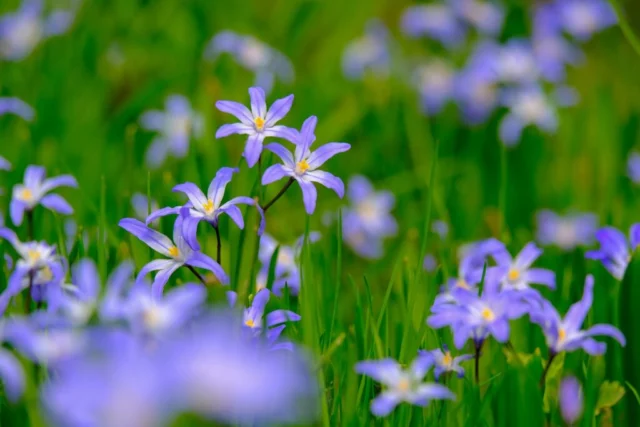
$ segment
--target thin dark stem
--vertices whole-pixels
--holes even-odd
[[[479,385],[479,363],[481,354],[481,350],[483,343],[483,341],[482,341],[478,343],[474,341],[475,349],[475,379],[476,385]]]
[[[293,183],[295,179],[291,177],[287,182],[285,185],[279,192],[270,202],[263,206],[262,207],[263,211],[266,213],[267,210],[282,196]]]
[[[543,387],[545,383],[546,376],[550,368],[553,361],[557,354],[557,353],[550,351],[549,356],[549,358],[542,374],[540,379],[539,386]]]
[[[221,240],[219,228],[216,224],[214,227],[216,233],[217,243],[217,263],[221,265]]]
[[[34,277],[35,272],[32,269],[29,273],[29,287],[28,287],[24,302],[24,310],[27,315],[31,312],[32,298],[31,292],[32,292]],[[27,210],[26,213],[27,231],[29,243],[34,240],[34,231],[33,210]]]
[[[187,265],[185,265],[198,279],[202,284],[206,286],[206,282],[204,278],[191,266]]]

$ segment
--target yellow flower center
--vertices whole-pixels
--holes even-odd
[[[560,328],[558,331],[558,341],[562,342],[563,341],[566,339],[566,331],[564,328]]]
[[[257,117],[254,119],[254,123],[258,131],[259,129],[260,131],[264,129],[265,120],[261,117]]]
[[[48,282],[52,280],[53,278],[53,274],[49,266],[44,266],[40,272],[40,276],[43,281]]]
[[[175,258],[176,257],[178,257],[180,253],[179,249],[176,246],[172,246],[168,251],[171,256]]]
[[[456,283],[456,286],[465,289],[470,289],[470,287],[468,283],[463,279],[459,279]]]
[[[245,321],[245,325],[251,328],[253,328],[255,324],[253,320],[251,319],[249,319]]]
[[[296,164],[296,168],[295,170],[296,174],[301,175],[305,173],[310,167],[307,161],[303,159]]]
[[[520,274],[519,270],[515,269],[516,268],[511,268],[508,273],[507,276],[509,281],[516,281],[520,278]]]
[[[453,360],[453,359],[450,352],[447,351],[444,355],[444,356],[442,360],[442,364],[446,366],[450,366],[452,364]]]
[[[33,194],[31,190],[27,188],[25,188],[21,191],[21,195],[20,196],[22,200],[27,201],[31,200],[33,198]]]
[[[409,390],[410,388],[410,382],[408,379],[404,378],[398,382],[397,387],[399,390],[405,392]]]
[[[494,320],[495,319],[495,315],[493,311],[492,310],[488,308],[484,308],[481,313],[482,318],[485,320],[490,322]]]
[[[212,200],[210,199],[208,199],[203,205],[203,207],[206,213],[210,215],[211,214],[213,213],[214,209],[214,204]]]
[[[30,261],[35,262],[39,260],[41,258],[40,253],[39,251],[35,250],[28,250],[27,255]]]

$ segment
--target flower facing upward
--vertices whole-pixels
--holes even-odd
[[[542,307],[538,310],[531,310],[530,315],[531,321],[541,326],[550,351],[554,354],[564,351],[571,352],[581,348],[590,355],[602,355],[606,350],[606,344],[594,340],[593,336],[610,336],[624,346],[626,342],[624,335],[614,326],[606,324],[597,324],[586,330],[580,330],[593,303],[593,289],[594,283],[593,276],[589,275],[586,279],[584,293],[582,299],[570,307],[565,317],[561,318],[556,309],[546,300],[542,301]]]
[[[555,290],[555,273],[550,270],[538,268],[531,268],[531,266],[542,254],[542,250],[537,247],[534,242],[529,242],[515,258],[512,258],[506,249],[502,251],[498,252],[494,255],[498,264],[498,268],[502,269],[504,274],[501,285],[503,289],[520,291],[529,289],[531,284],[540,284]]]
[[[443,345],[443,349],[436,349],[428,351],[424,350],[419,350],[419,356],[424,357],[431,358],[435,367],[434,368],[434,376],[437,382],[441,376],[450,372],[455,373],[459,378],[463,378],[465,374],[464,368],[460,366],[461,362],[472,359],[474,355],[468,354],[464,354],[459,356],[453,357],[449,349],[446,345]]]
[[[216,138],[220,138],[234,134],[244,134],[248,136],[243,154],[249,167],[253,167],[258,161],[263,149],[263,142],[266,137],[279,137],[294,142],[297,130],[275,124],[287,115],[292,105],[294,96],[290,95],[284,98],[276,100],[268,110],[267,108],[264,89],[252,86],[249,90],[251,101],[251,110],[241,104],[231,101],[216,101],[216,106],[220,111],[231,114],[241,121],[239,123],[222,125],[216,132]]]
[[[325,162],[337,154],[349,150],[351,146],[346,143],[331,142],[324,145],[312,152],[310,148],[315,140],[314,132],[317,122],[316,116],[310,116],[303,124],[301,131],[297,136],[295,141],[296,145],[295,153],[293,154],[280,144],[274,143],[269,144],[265,148],[277,155],[282,160],[284,164],[276,164],[269,167],[265,172],[262,178],[262,184],[266,185],[288,176],[296,180],[301,188],[306,212],[311,216],[316,207],[317,191],[312,183],[316,182],[334,191],[341,199],[344,194],[344,185],[342,180],[327,172],[318,170]]]
[[[25,171],[23,183],[15,185],[13,189],[13,195],[10,206],[10,213],[12,220],[16,226],[21,225],[25,211],[31,211],[39,204],[55,212],[65,215],[73,213],[72,207],[60,196],[56,194],[47,194],[52,190],[61,186],[74,187],[78,186],[76,179],[70,175],[63,175],[56,177],[45,179],[45,170],[42,166],[27,166]]]
[[[631,260],[632,252],[636,250],[640,244],[640,224],[635,224],[630,228],[629,238],[629,242],[623,233],[614,227],[604,227],[600,229],[595,233],[595,237],[600,244],[600,249],[590,251],[585,254],[586,258],[600,261],[607,270],[618,280],[622,280],[628,265]]]
[[[444,385],[423,382],[424,378],[433,364],[433,360],[428,357],[417,357],[408,369],[403,369],[399,363],[392,359],[370,360],[362,361],[356,364],[355,369],[357,373],[368,376],[383,385],[384,389],[371,403],[371,411],[375,416],[384,417],[390,414],[399,403],[404,402],[424,407],[434,400],[450,399],[454,401],[455,395]]]

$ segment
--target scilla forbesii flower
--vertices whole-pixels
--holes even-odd
[[[583,41],[587,40],[596,32],[617,24],[617,18],[614,10],[609,2],[605,0],[555,0],[554,5],[556,6],[562,27],[565,31],[579,40]]]
[[[398,404],[404,402],[423,407],[428,405],[432,400],[455,399],[455,395],[445,386],[438,384],[422,382],[433,364],[432,358],[417,357],[407,369],[403,369],[399,363],[392,359],[368,360],[357,363],[355,369],[357,373],[368,376],[384,386],[383,390],[371,403],[371,411],[375,416],[384,417],[390,414]]]
[[[182,230],[184,238],[191,248],[195,250],[200,250],[196,235],[198,225],[200,221],[206,221],[214,227],[218,227],[219,216],[226,213],[240,228],[244,228],[244,222],[241,211],[236,205],[241,204],[255,205],[261,216],[261,221],[258,231],[259,236],[263,232],[265,225],[263,211],[252,198],[242,196],[234,198],[222,204],[226,186],[231,180],[234,173],[238,172],[237,168],[222,167],[216,174],[209,187],[206,196],[194,183],[182,183],[173,188],[173,192],[182,192],[188,197],[189,203],[183,207],[167,208],[160,209],[149,216],[146,221],[148,225],[159,217],[164,215],[181,213],[183,219]]]
[[[182,225],[183,219],[179,215],[174,226],[173,241],[166,236],[148,227],[143,223],[137,220],[129,218],[122,219],[118,224],[123,228],[135,236],[155,251],[167,257],[167,259],[154,260],[145,265],[138,274],[137,282],[153,271],[158,271],[152,285],[155,296],[160,297],[169,278],[177,269],[183,266],[197,267],[211,271],[222,284],[228,284],[228,277],[220,265],[211,258],[200,252],[192,250],[186,242],[182,234]]]
[[[72,207],[60,196],[56,194],[49,194],[50,191],[61,186],[74,187],[78,186],[76,179],[70,175],[63,175],[56,177],[45,179],[45,169],[40,166],[35,166],[31,165],[26,168],[23,183],[15,185],[13,189],[13,195],[10,206],[10,213],[13,223],[18,226],[22,223],[25,211],[30,212],[39,204],[55,212],[66,215],[73,213]]]
[[[630,228],[629,238],[629,242],[623,233],[614,227],[603,227],[595,233],[595,237],[600,244],[600,248],[597,250],[590,251],[585,254],[586,258],[600,261],[607,270],[618,280],[622,280],[628,265],[631,260],[632,252],[636,250],[640,244],[640,224],[635,224]]]
[[[595,340],[593,336],[607,336],[613,338],[624,346],[626,342],[624,335],[614,326],[606,324],[597,324],[585,330],[581,329],[593,302],[593,293],[594,281],[593,276],[588,275],[585,282],[584,294],[581,300],[571,306],[563,319],[552,304],[545,300],[540,310],[531,310],[530,315],[531,321],[541,326],[551,355],[557,354],[564,351],[571,352],[581,348],[590,355],[602,355],[606,350],[606,344]]]
[[[389,73],[390,69],[389,36],[387,28],[379,20],[373,20],[367,23],[365,34],[349,43],[344,50],[342,61],[342,66],[344,74],[351,79],[359,79],[369,72],[378,77],[384,77]]]
[[[542,245],[554,245],[565,251],[572,250],[579,246],[588,245],[593,242],[598,224],[598,219],[597,215],[589,213],[572,213],[562,216],[550,210],[542,210],[536,214],[537,226],[538,224],[537,239]]]
[[[251,110],[241,104],[231,101],[216,101],[216,106],[220,111],[231,114],[240,120],[240,123],[222,125],[216,132],[216,138],[220,138],[234,134],[244,134],[248,136],[243,154],[249,167],[253,167],[258,161],[263,149],[263,142],[266,137],[280,137],[293,142],[298,132],[294,129],[275,124],[288,113],[292,105],[294,96],[290,95],[284,98],[276,100],[268,110],[267,108],[264,89],[252,86],[249,90],[251,101]]]
[[[282,160],[284,164],[276,164],[269,167],[265,172],[262,178],[262,184],[267,185],[287,176],[292,180],[297,181],[301,188],[306,212],[311,215],[316,209],[317,190],[312,183],[316,182],[334,191],[341,199],[344,194],[344,185],[342,180],[327,172],[317,169],[336,154],[350,150],[350,144],[333,142],[326,144],[312,152],[310,148],[315,140],[315,129],[318,119],[314,116],[310,116],[303,124],[301,131],[297,136],[295,153],[293,154],[280,144],[276,143],[269,144],[265,148],[277,155]]]
[[[528,290],[531,284],[538,284],[546,286],[551,289],[555,289],[555,273],[550,270],[538,268],[531,268],[531,266],[542,254],[542,250],[537,247],[534,242],[529,242],[515,258],[510,255],[506,249],[497,252],[493,254],[498,264],[498,268],[502,269],[504,275],[501,284],[503,289],[519,291]]]
[[[447,346],[445,344],[442,349],[436,349],[428,351],[424,350],[419,350],[419,356],[429,358],[433,361],[434,367],[434,378],[438,381],[441,376],[450,373],[455,373],[460,378],[464,377],[465,373],[464,367],[459,366],[461,362],[469,360],[473,358],[473,354],[465,354],[454,357]]]
[[[30,121],[34,119],[35,113],[32,107],[23,101],[17,98],[13,97],[0,97],[0,116],[7,114],[13,114],[19,116],[25,120]]]

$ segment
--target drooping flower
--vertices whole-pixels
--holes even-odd
[[[631,259],[632,253],[640,244],[640,224],[633,224],[630,230],[628,241],[626,237],[622,232],[613,227],[604,227],[598,230],[595,234],[595,238],[601,244],[599,249],[590,251],[585,254],[586,258],[600,261],[607,270],[618,280],[622,280],[628,265]]]
[[[311,146],[315,140],[314,132],[318,119],[314,116],[310,116],[303,124],[302,128],[295,141],[296,145],[295,153],[293,154],[280,144],[276,143],[268,144],[265,148],[277,155],[282,160],[284,164],[276,164],[269,167],[265,172],[262,178],[262,184],[267,185],[288,176],[298,182],[301,188],[306,212],[310,215],[314,212],[316,207],[317,191],[312,183],[316,182],[334,191],[341,199],[344,194],[344,185],[342,180],[327,172],[317,169],[336,154],[347,151],[351,148],[350,144],[333,142],[325,144],[312,153]]]
[[[542,250],[537,247],[534,242],[529,242],[514,259],[506,249],[495,253],[494,256],[498,264],[498,268],[502,270],[503,277],[501,283],[502,289],[518,291],[528,290],[532,284],[539,284],[547,287],[551,289],[555,289],[555,273],[551,270],[539,268],[531,268],[531,266],[542,254]]]
[[[211,271],[224,286],[229,283],[228,277],[220,265],[208,256],[198,251],[192,250],[186,242],[182,234],[183,224],[182,217],[178,216],[174,226],[173,241],[166,236],[148,227],[144,223],[127,217],[119,222],[120,226],[135,236],[154,250],[168,258],[151,261],[142,268],[137,277],[137,283],[150,272],[157,271],[152,286],[154,296],[160,298],[165,285],[172,274],[179,268],[183,266],[197,267]]]
[[[463,378],[465,374],[465,370],[460,364],[461,362],[469,360],[473,358],[473,354],[464,354],[459,356],[453,357],[449,349],[445,344],[442,349],[436,349],[428,351],[424,350],[419,350],[419,356],[424,357],[431,358],[435,367],[434,368],[434,376],[437,382],[441,376],[450,372],[455,373],[459,378]]]
[[[69,215],[73,213],[73,209],[60,195],[48,193],[54,189],[63,186],[76,188],[78,185],[76,179],[70,175],[63,175],[47,179],[45,179],[45,169],[40,166],[35,166],[31,165],[26,168],[23,183],[15,185],[13,189],[13,196],[10,205],[10,215],[14,224],[18,226],[22,224],[23,218],[25,211],[32,211],[37,205],[41,205],[55,212],[65,215]]]
[[[632,152],[629,156],[627,164],[627,173],[632,182],[636,184],[640,184],[640,152]]]
[[[455,395],[446,387],[439,384],[422,382],[434,362],[431,358],[417,357],[407,370],[403,369],[399,363],[392,359],[371,360],[361,361],[355,365],[355,371],[360,374],[368,376],[384,386],[383,390],[371,403],[371,411],[375,416],[384,417],[390,414],[398,404],[404,402],[419,406],[425,407],[433,400],[451,399],[455,401]]]
[[[30,291],[35,301],[42,301],[54,296],[55,288],[59,287],[65,273],[65,268],[60,257],[56,253],[55,247],[43,242],[21,242],[13,231],[7,228],[0,228],[0,237],[8,241],[14,248],[20,257],[15,265],[15,268],[9,279],[7,287],[0,295],[0,315],[5,312],[11,299],[32,284]]]
[[[277,100],[267,109],[265,91],[259,87],[251,87],[249,91],[251,102],[251,110],[239,103],[231,101],[216,101],[216,108],[223,112],[231,114],[241,121],[239,123],[222,125],[216,132],[216,138],[220,138],[234,134],[244,134],[248,136],[243,155],[249,167],[253,167],[259,161],[263,148],[263,142],[266,137],[280,137],[295,143],[297,132],[296,130],[276,123],[286,116],[292,105],[295,96],[291,95]]]
[[[598,219],[595,214],[587,213],[573,213],[563,216],[549,210],[542,210],[537,213],[536,218],[538,227],[537,234],[537,240],[544,245],[554,245],[566,251],[570,251],[579,246],[588,245],[593,242],[598,223]]]
[[[252,36],[237,34],[231,31],[222,31],[213,37],[205,50],[204,57],[209,60],[215,60],[221,53],[230,53],[236,61],[249,70],[255,73],[255,86],[263,88],[267,94],[270,93],[276,78],[286,83],[293,82],[294,72],[292,63],[285,55]]]
[[[550,353],[554,355],[564,351],[571,352],[581,348],[590,355],[602,355],[606,350],[606,344],[595,340],[593,336],[607,336],[613,338],[623,346],[627,343],[624,336],[615,326],[607,324],[597,324],[585,330],[581,329],[593,302],[593,293],[594,281],[593,276],[588,275],[585,282],[584,293],[582,299],[571,306],[565,316],[561,318],[558,312],[549,301],[543,300],[540,310],[531,310],[530,315],[531,321],[539,325],[543,330]]]
[[[158,133],[146,152],[146,162],[149,167],[156,168],[160,166],[170,154],[180,159],[187,155],[191,136],[198,138],[202,135],[204,122],[201,114],[193,110],[188,99],[181,95],[169,95],[165,103],[165,111],[151,110],[144,113],[140,119],[141,128]]]
[[[582,387],[579,381],[573,376],[567,376],[561,381],[558,395],[561,415],[567,425],[574,425],[580,418],[582,414],[584,406],[584,397]]]
[[[0,97],[0,116],[7,114],[13,114],[18,116],[28,121],[32,121],[35,115],[33,108],[23,101],[18,98],[12,97]]]
[[[396,221],[390,212],[395,204],[395,196],[390,191],[375,191],[371,183],[365,176],[356,175],[350,178],[347,187],[347,195],[350,205],[343,210],[343,233],[344,239],[351,248],[362,257],[375,259],[382,256],[383,250],[382,243],[383,239],[397,234],[398,226]]]
[[[71,26],[74,16],[74,11],[69,10],[55,9],[47,16],[43,18],[43,5],[41,0],[23,0],[21,7],[15,12],[0,17],[0,57],[12,61],[20,61],[29,55],[39,43],[49,37],[64,33]]]
[[[617,23],[617,18],[614,9],[608,1],[604,0],[555,0],[554,5],[559,16],[562,27],[565,31],[581,41],[586,41],[596,32],[612,26]]]
[[[379,20],[373,20],[367,23],[365,34],[361,37],[354,40],[347,45],[343,53],[342,64],[343,71],[346,76],[351,79],[359,79],[369,72],[378,77],[385,77],[390,71],[389,34],[385,26]]]
[[[261,235],[265,226],[264,212],[254,199],[242,196],[234,198],[222,204],[226,186],[231,180],[234,173],[238,172],[237,168],[222,167],[216,174],[209,187],[206,196],[194,183],[182,183],[173,188],[173,192],[182,192],[189,198],[187,205],[173,208],[163,208],[151,214],[146,220],[147,224],[162,216],[180,213],[183,219],[182,228],[183,236],[189,246],[196,251],[200,251],[200,246],[197,240],[197,228],[200,221],[205,221],[217,228],[220,215],[227,214],[236,224],[240,229],[244,228],[244,221],[240,210],[237,205],[242,204],[252,205],[256,207],[261,217],[261,222],[257,233]]]

